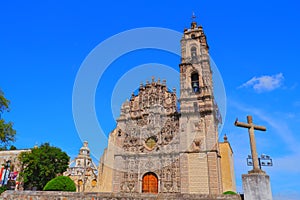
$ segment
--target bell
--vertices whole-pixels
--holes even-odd
[[[199,88],[199,86],[197,82],[194,82],[193,84],[193,88],[194,92],[198,92]]]

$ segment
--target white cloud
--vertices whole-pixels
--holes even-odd
[[[300,107],[300,101],[297,101],[293,103],[293,106],[298,107]]]
[[[267,152],[271,154],[273,161],[273,167],[264,169],[271,178],[271,186],[273,193],[273,200],[299,200],[300,198],[299,186],[300,162],[300,145],[297,135],[294,130],[289,127],[289,123],[292,121],[287,121],[283,118],[278,117],[278,114],[275,115],[262,109],[255,108],[235,101],[231,99],[230,102],[231,109],[236,109],[244,113],[252,114],[257,118],[266,122],[267,127],[272,128],[272,134],[277,134],[280,138],[271,136],[269,143],[277,138],[282,140],[285,144],[282,144],[289,149],[287,150],[281,151],[280,154],[277,153]],[[241,174],[245,174],[249,169],[245,163],[245,156],[249,152],[249,148],[248,139],[246,142],[240,139],[242,136],[237,134],[235,137],[230,137],[230,141],[233,147],[236,146],[236,141],[240,141],[238,148],[234,152],[235,157],[234,158],[235,170],[237,181],[237,187],[239,192],[242,192],[242,182],[240,178]],[[237,133],[232,132],[233,135]],[[279,150],[282,147],[278,147]]]
[[[269,76],[267,75],[258,77],[254,77],[239,87],[240,88],[249,87],[253,87],[253,89],[257,92],[261,92],[270,91],[274,90],[278,88],[283,84],[284,78],[283,74],[281,73],[278,74]]]
[[[299,200],[300,196],[300,193],[294,193],[290,194],[276,194],[274,197],[273,195],[273,200]]]
[[[281,118],[279,118],[275,115],[273,115],[261,109],[260,109],[242,104],[237,102],[231,99],[230,104],[230,105],[238,109],[238,110],[252,114],[258,117],[262,120],[266,122],[276,131],[277,135],[281,137],[281,139],[285,142],[292,152],[300,152],[300,143],[295,139],[294,135],[296,135],[289,127],[289,125],[287,121],[285,121]]]
[[[300,158],[300,153],[294,152],[293,151],[290,155],[280,156],[275,156],[273,157],[274,161],[274,166],[268,170],[274,174],[276,173],[283,172],[283,169],[288,172],[290,173],[294,173],[298,174],[300,173],[300,169],[299,167],[300,163],[299,156]]]

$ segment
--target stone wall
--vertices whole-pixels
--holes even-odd
[[[172,200],[177,199],[188,200],[188,199],[197,200],[241,200],[239,195],[212,195],[194,194],[164,193],[156,195],[148,194],[140,194],[134,193],[136,194],[106,193],[87,193],[65,192],[52,192],[46,191],[48,192],[36,191],[6,191],[0,196],[0,200],[155,200],[159,199],[164,200]]]

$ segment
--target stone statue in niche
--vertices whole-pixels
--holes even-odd
[[[201,120],[197,123],[195,123],[195,130],[200,131],[202,133],[204,130],[204,120],[203,119],[199,119]]]
[[[131,192],[132,191],[134,190],[135,182],[136,181],[128,181],[128,188]]]
[[[173,185],[172,181],[164,181],[164,186],[165,192],[171,192],[171,190],[173,186]]]
[[[202,150],[202,140],[199,138],[195,138],[197,139],[194,139],[191,147],[191,151],[195,151],[198,152]]]

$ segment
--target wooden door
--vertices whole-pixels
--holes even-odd
[[[154,194],[158,193],[158,180],[157,176],[153,173],[148,173],[146,174],[145,174],[143,178],[142,191],[144,193],[154,193]]]

